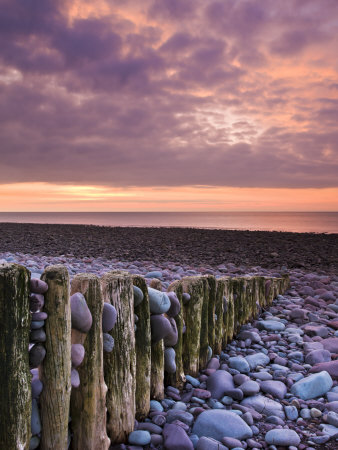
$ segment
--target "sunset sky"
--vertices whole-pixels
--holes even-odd
[[[332,0],[64,0],[0,0],[0,211],[225,211],[229,210],[286,211],[338,211],[338,0]]]

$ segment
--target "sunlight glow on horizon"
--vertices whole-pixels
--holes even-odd
[[[6,184],[1,186],[0,198],[1,212],[55,212],[128,212],[165,211],[169,212],[224,211],[314,211],[333,212],[338,211],[338,188],[313,189],[261,188],[241,188],[204,186],[170,187],[144,187],[116,188],[104,186],[80,186],[35,182],[37,183],[22,183]]]

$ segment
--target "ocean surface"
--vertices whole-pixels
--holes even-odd
[[[301,232],[330,233],[338,233],[338,212],[220,212],[78,212],[74,213],[62,212],[7,212],[0,212],[0,222],[33,223],[66,224],[76,224],[110,226],[129,227],[187,227],[213,229],[251,230]]]

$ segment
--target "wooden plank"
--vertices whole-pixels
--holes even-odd
[[[144,298],[140,304],[134,307],[134,311],[138,318],[136,325],[135,339],[136,353],[136,392],[135,396],[136,406],[136,419],[140,421],[145,419],[149,412],[150,408],[150,394],[151,372],[151,339],[150,316],[148,290],[144,278],[138,275],[133,275],[133,284],[142,290]]]
[[[85,356],[81,365],[77,368],[80,378],[80,386],[77,388],[72,388],[71,397],[71,423],[72,435],[71,448],[78,450],[108,450],[110,443],[106,430],[106,397],[107,387],[104,380],[103,363],[103,344],[102,321],[103,302],[101,291],[99,278],[93,274],[78,274],[73,279],[71,285],[71,295],[77,292],[82,293],[86,300],[87,304],[92,316],[92,325],[87,335],[83,334],[82,339],[78,339],[75,343],[82,343],[85,350]],[[77,336],[82,335],[79,332]]]
[[[46,268],[41,278],[48,284],[48,290],[45,295],[45,301],[44,310],[48,315],[45,325],[46,339],[46,356],[41,367],[41,379],[44,387],[40,399],[41,409],[42,432],[40,449],[61,450],[68,448],[68,428],[71,386],[71,315],[69,293],[69,275],[66,267],[62,265],[54,265]]]
[[[15,264],[0,264],[0,324],[1,328],[0,337],[1,360],[0,369],[0,448],[8,450],[28,449],[31,435],[31,393],[28,349],[30,326],[29,297],[29,284],[30,274],[28,270],[22,266]]]
[[[109,334],[114,338],[115,344],[112,352],[104,354],[104,377],[108,389],[106,398],[107,412],[107,431],[112,444],[125,442],[130,432],[134,430],[135,406],[136,374],[136,358],[134,324],[134,306],[132,276],[129,273],[121,271],[112,271],[103,275],[101,279],[101,284],[103,299],[114,306],[117,312],[117,321],[113,329]]]

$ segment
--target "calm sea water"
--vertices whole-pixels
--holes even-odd
[[[0,212],[0,222],[35,223],[64,224],[79,224],[113,226],[144,227],[185,227],[217,229],[254,230],[329,233],[338,233],[338,212],[303,212],[299,213],[293,212],[186,212],[122,212],[79,212],[75,213],[61,212],[41,212],[31,213],[27,212],[9,213]]]

